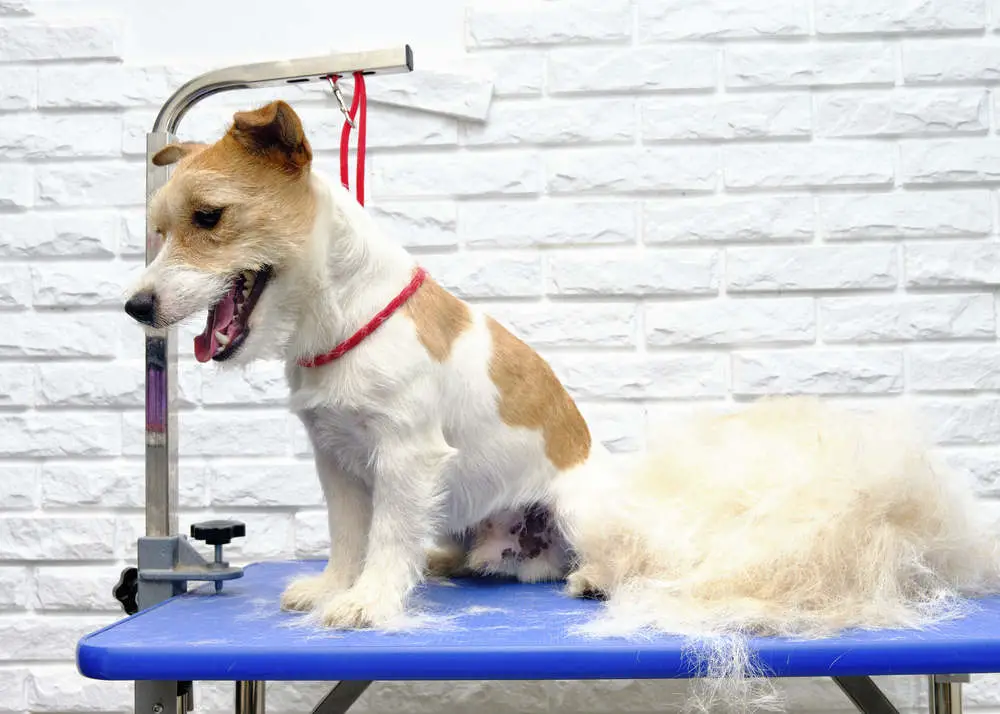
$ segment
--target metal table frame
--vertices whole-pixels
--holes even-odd
[[[899,714],[897,709],[870,677],[866,676],[834,677],[832,679],[862,714]],[[969,681],[968,675],[930,675],[928,679],[928,714],[962,714],[961,684]],[[337,683],[313,710],[312,714],[345,714],[373,682],[369,681],[342,681]],[[237,681],[235,685],[235,709],[238,714],[264,714],[266,683],[259,681]]]
[[[241,575],[240,570],[221,562],[221,550],[217,547],[215,575],[210,574],[178,531],[178,482],[177,415],[174,407],[177,384],[175,335],[172,329],[145,338],[145,527],[146,537],[140,540],[137,608],[147,608],[186,590],[187,579],[211,579],[221,588],[221,580]],[[219,92],[326,80],[332,75],[348,75],[361,70],[366,76],[412,72],[413,62],[410,46],[391,49],[331,55],[230,67],[200,75],[180,87],[162,106],[146,141],[146,203],[168,181],[172,167],[153,167],[152,155],[174,140],[182,117],[201,100]],[[191,682],[139,681],[135,683],[135,714],[178,714],[194,710]],[[897,710],[869,676],[832,678],[862,714],[898,714]],[[961,684],[968,681],[968,675],[933,675],[928,678],[930,714],[960,714],[962,710]],[[314,709],[314,714],[344,714],[370,686],[370,681],[340,681]],[[265,710],[265,681],[236,681],[233,707],[238,714],[263,714]],[[153,262],[161,247],[161,240],[149,227],[147,214],[145,263]],[[144,571],[157,571],[157,577],[143,577]]]

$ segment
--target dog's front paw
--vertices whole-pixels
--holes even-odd
[[[377,593],[370,594],[351,589],[328,600],[319,611],[320,622],[323,626],[340,629],[376,628],[385,624],[394,617],[401,614],[401,608],[392,606],[393,599]]]
[[[286,588],[281,595],[280,604],[282,610],[291,611],[309,611],[341,590],[336,585],[335,581],[325,574],[304,577],[293,580]]]

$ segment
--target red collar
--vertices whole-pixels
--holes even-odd
[[[414,275],[409,284],[366,324],[356,332],[329,352],[310,358],[302,358],[298,360],[298,364],[303,367],[316,367],[324,365],[337,359],[358,345],[369,335],[373,332],[395,312],[407,302],[423,283],[426,277],[426,270],[421,267],[417,267]]]

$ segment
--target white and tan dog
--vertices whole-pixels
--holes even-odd
[[[525,344],[427,277],[403,305],[353,349],[323,366],[301,366],[300,361],[324,355],[351,336],[416,281],[418,266],[408,253],[382,235],[349,191],[312,170],[310,146],[295,111],[281,101],[237,115],[230,130],[215,145],[179,144],[166,147],[153,158],[156,165],[178,163],[169,181],[150,203],[150,221],[166,241],[156,260],[148,266],[125,308],[137,321],[162,329],[209,307],[208,325],[194,345],[198,360],[240,364],[279,353],[286,361],[291,406],[307,428],[329,512],[330,560],[322,576],[294,582],[283,595],[282,606],[292,609],[322,608],[322,622],[334,626],[373,625],[399,614],[425,568],[427,539],[443,539],[446,547],[435,552],[431,570],[457,570],[466,564],[479,571],[508,573],[530,581],[564,576],[568,558],[545,506],[551,502],[553,483],[561,476],[589,466],[594,446],[584,419],[547,364]],[[461,538],[476,525],[468,560]]]
[[[163,329],[209,308],[208,325],[194,343],[197,359],[238,365],[275,354],[285,359],[291,406],[307,428],[329,512],[330,558],[323,574],[291,583],[282,596],[283,608],[314,611],[330,627],[378,626],[400,614],[426,570],[501,572],[529,581],[568,576],[570,595],[605,594],[623,622],[678,631],[822,632],[837,627],[917,624],[954,612],[952,595],[996,584],[995,541],[974,517],[971,493],[935,464],[900,421],[854,415],[817,400],[768,400],[734,415],[698,418],[658,443],[657,452],[633,471],[614,473],[571,398],[544,360],[495,321],[461,301],[423,274],[409,254],[382,234],[348,191],[313,170],[311,150],[299,119],[287,103],[279,102],[236,115],[228,132],[213,145],[175,144],[158,152],[155,165],[177,164],[170,180],[151,201],[150,222],[166,241],[127,301],[126,312],[152,329]],[[425,542],[444,541],[428,566]]]

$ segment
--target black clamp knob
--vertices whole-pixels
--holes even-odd
[[[207,544],[214,546],[214,561],[210,566],[216,568],[227,568],[228,564],[223,559],[222,547],[230,542],[235,538],[245,536],[246,532],[245,524],[239,521],[231,520],[212,520],[191,524],[190,533],[192,538],[203,541]],[[221,580],[214,580],[215,592],[221,592],[223,584]]]
[[[190,534],[192,538],[202,541],[209,545],[218,546],[228,544],[235,538],[245,536],[246,532],[245,524],[239,521],[223,520],[212,520],[192,524],[190,528]]]
[[[114,597],[121,605],[126,614],[130,615],[135,614],[138,610],[137,596],[138,594],[138,569],[135,567],[128,567],[123,570],[119,579],[112,591]]]

